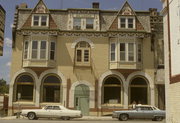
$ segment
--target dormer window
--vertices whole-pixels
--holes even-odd
[[[49,20],[48,15],[34,15],[32,19],[32,26],[36,26],[39,27],[37,26],[47,27],[48,26],[48,22]]]
[[[74,18],[73,21],[73,29],[78,30],[82,29],[81,28],[81,18]]]
[[[119,29],[135,29],[135,17],[131,17],[127,16],[128,17],[120,17],[119,19],[119,23],[118,21],[119,27],[118,25]]]
[[[92,18],[87,18],[86,21],[86,29],[93,29],[94,23],[94,19]]]

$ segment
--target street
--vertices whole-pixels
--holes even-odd
[[[44,119],[34,120],[22,119],[6,120],[2,120],[1,118],[0,123],[46,123],[44,122],[51,123],[65,123],[63,122],[70,123],[92,123],[90,122],[97,123],[165,123],[165,121],[164,120],[160,122],[156,121],[146,120],[133,120],[125,121],[121,121],[114,119],[102,120],[104,119],[99,120],[93,119],[75,119],[68,121],[61,120],[57,119],[49,120],[51,119]]]

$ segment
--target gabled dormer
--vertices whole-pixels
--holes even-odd
[[[112,30],[142,30],[140,31],[144,30],[144,29],[142,25],[139,21],[136,15],[136,14],[128,2],[126,1],[123,6],[119,11],[117,14],[116,18],[114,20],[109,29]]]
[[[49,10],[43,1],[44,0],[39,0],[39,1],[33,10],[32,10],[30,15],[26,21],[23,26],[23,28],[48,28],[53,29],[57,28],[57,26],[54,21],[51,15]]]

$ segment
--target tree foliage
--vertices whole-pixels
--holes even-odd
[[[9,93],[9,86],[6,82],[5,80],[1,79],[0,80],[0,94],[4,94]]]

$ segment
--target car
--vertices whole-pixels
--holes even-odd
[[[21,111],[21,115],[27,117],[28,117],[29,120],[37,120],[39,118],[60,118],[64,120],[69,120],[73,118],[82,118],[82,114],[81,111],[77,110],[72,110],[68,109],[63,106],[59,105],[48,105],[46,106],[41,109],[25,109]]]
[[[116,118],[122,121],[127,121],[129,119],[152,119],[154,121],[162,121],[165,117],[165,111],[163,110],[161,110],[154,106],[146,105],[136,105],[134,109],[128,110],[114,111],[112,115],[112,118]]]

